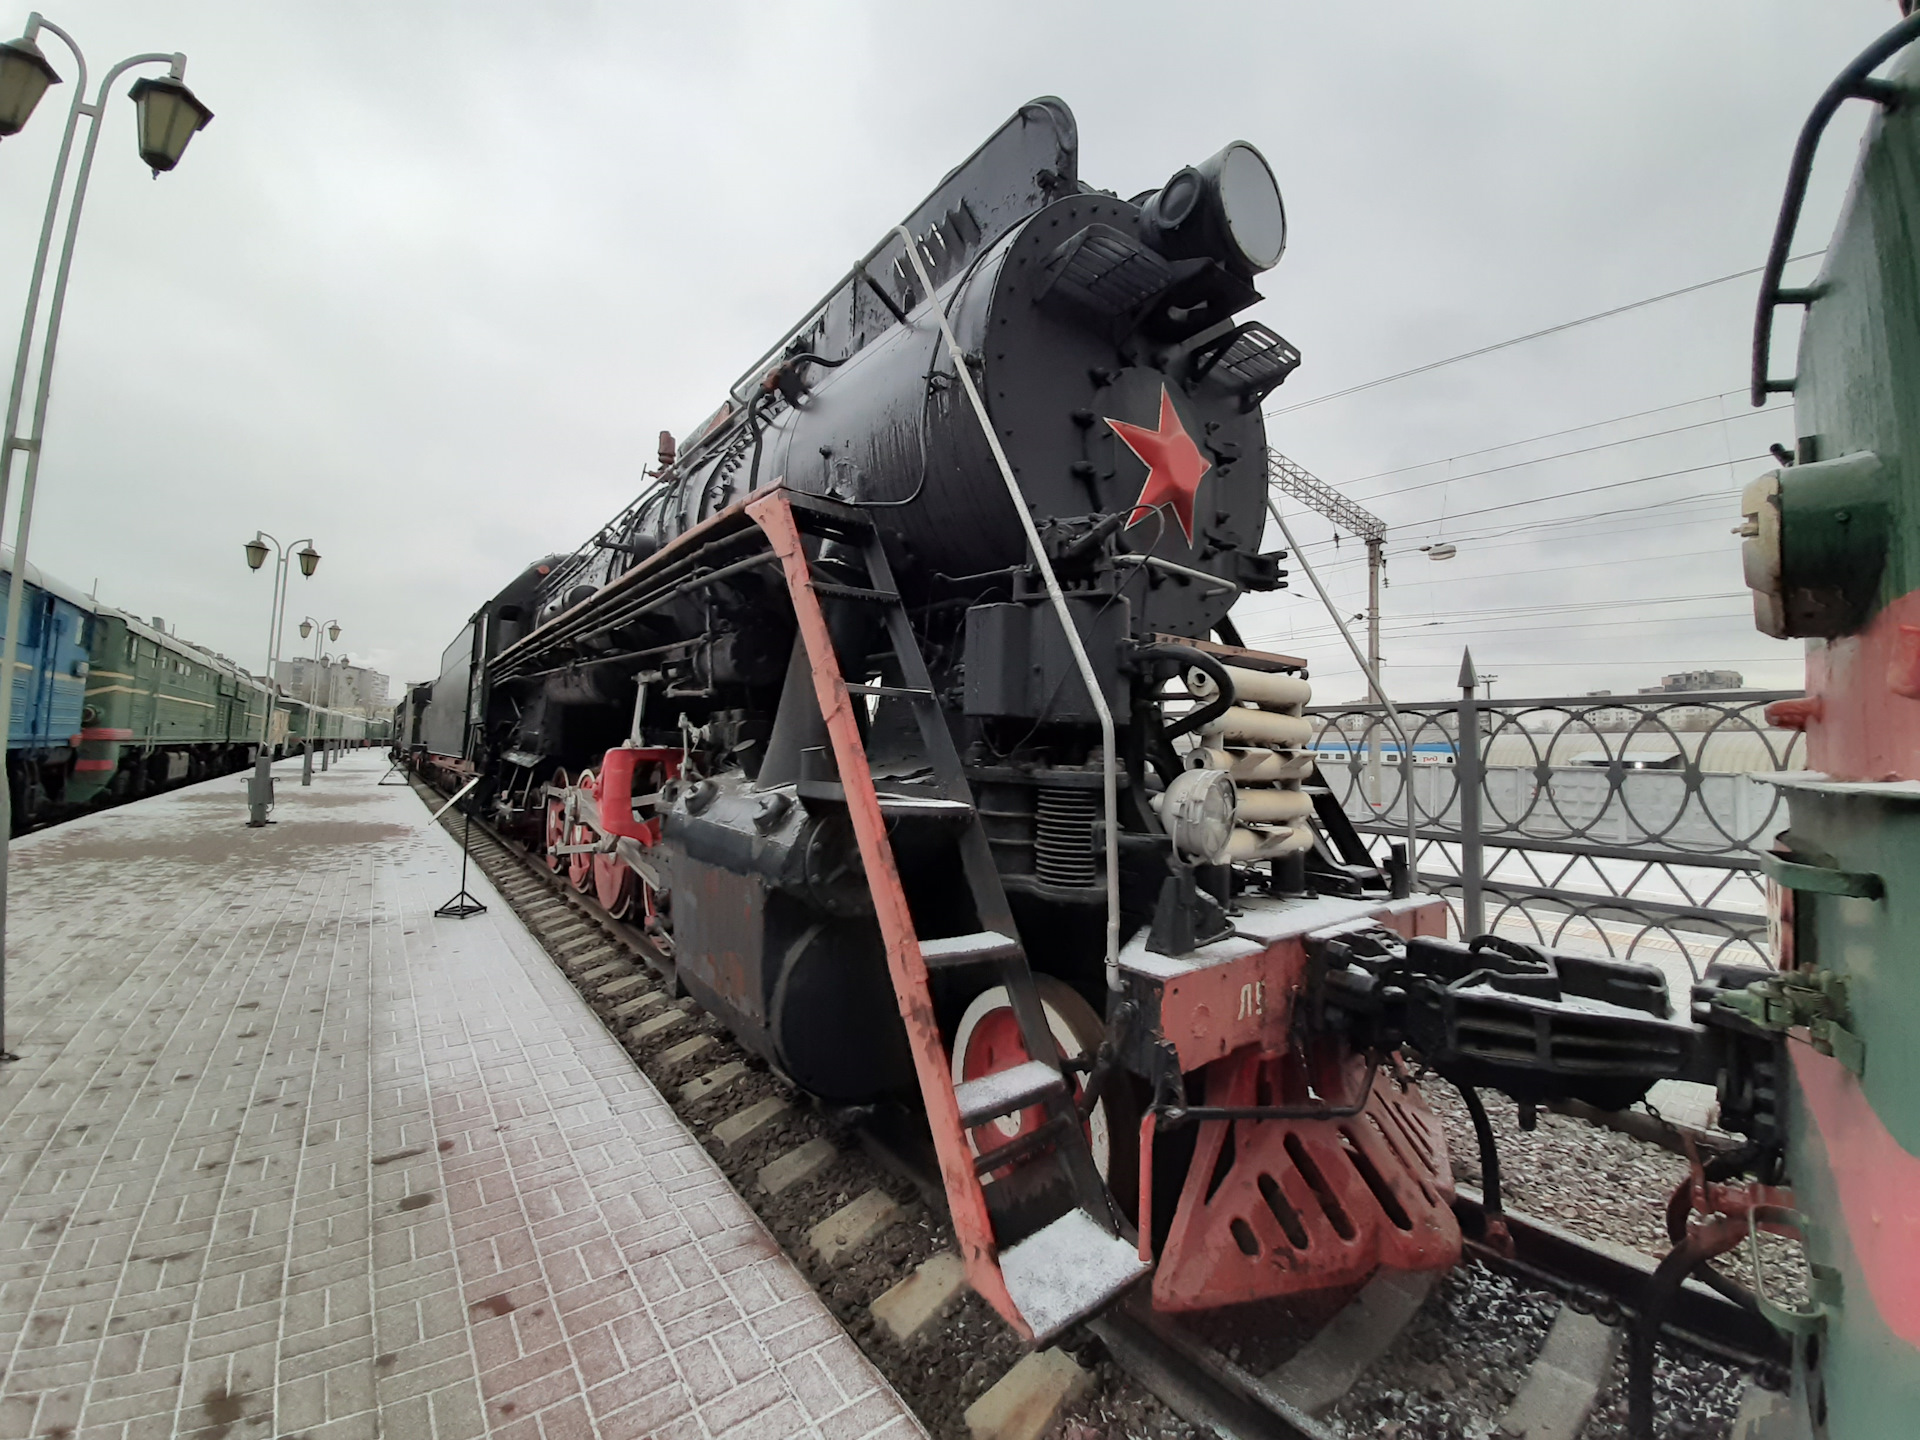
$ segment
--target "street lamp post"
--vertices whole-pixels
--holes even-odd
[[[326,712],[330,716],[332,712],[335,689],[334,683],[336,661],[323,657],[326,668]],[[333,737],[329,735],[322,740],[322,772],[329,770]]]
[[[244,548],[249,568],[259,571],[270,554],[276,555],[266,672],[266,700],[261,742],[255,761],[255,772],[248,785],[249,827],[258,828],[268,824],[267,811],[272,804],[271,743],[271,724],[276,705],[276,672],[284,626],[285,599],[291,560],[296,560],[303,575],[311,578],[321,558],[309,538],[295,543],[304,547],[293,555],[274,537],[261,530]]]
[[[309,731],[306,743],[303,747],[302,786],[310,786],[312,782],[313,712],[317,708],[318,679],[322,644],[325,639],[339,640],[340,626],[336,619],[323,625],[312,617],[304,617],[299,627],[299,633],[303,639],[313,636],[315,640],[315,651],[309,678]]]
[[[19,505],[0,676],[13,676],[32,516],[53,367],[77,234],[106,102],[115,81],[124,73],[143,64],[169,65],[165,80],[139,79],[129,90],[138,112],[138,150],[155,174],[175,168],[192,136],[213,117],[182,81],[187,57],[178,53],[143,53],[120,61],[105,74],[91,102],[86,101],[87,69],[83,53],[69,34],[34,11],[21,38],[0,44],[0,138],[19,133],[48,88],[62,79],[38,48],[37,37],[43,29],[57,37],[73,55],[78,74],[40,233],[8,401],[4,437],[0,437],[0,524],[4,521],[11,482],[11,463],[16,450],[27,456]],[[30,434],[22,435],[19,426],[29,361],[56,218],[74,142],[82,115],[90,122],[72,195],[46,323]],[[12,804],[10,784],[0,783],[0,1059],[14,1058],[4,1050],[4,946]],[[0,684],[0,737],[10,736],[13,687],[9,680]]]

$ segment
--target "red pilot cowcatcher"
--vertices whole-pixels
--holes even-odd
[[[1396,1064],[1366,1085],[1366,1064],[1358,1057],[1317,1056],[1312,1067],[1296,1052],[1273,1057],[1250,1045],[1206,1067],[1206,1103],[1230,1106],[1282,1106],[1302,1110],[1301,1118],[1204,1122],[1152,1288],[1155,1308],[1171,1312],[1204,1309],[1358,1283],[1382,1265],[1401,1270],[1445,1269],[1458,1261],[1463,1240],[1450,1206],[1452,1183],[1443,1128]],[[1338,1110],[1364,1093],[1357,1113],[1311,1119],[1318,1105]],[[1311,1099],[1310,1088],[1341,1098]]]
[[[1211,467],[1183,426],[1167,388],[1163,382],[1158,428],[1151,429],[1106,417],[1106,424],[1148,467],[1148,476],[1127,522],[1131,528],[1163,505],[1170,507],[1189,545],[1193,542],[1195,502],[1199,483]]]

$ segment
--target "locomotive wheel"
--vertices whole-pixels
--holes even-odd
[[[577,893],[587,894],[594,884],[594,855],[587,852],[577,852],[565,857],[568,880]],[[572,845],[591,845],[600,838],[591,827],[583,822],[578,822],[572,829],[568,843]],[[594,771],[586,769],[576,779],[576,784],[588,794],[597,796]]]
[[[667,898],[644,879],[639,879],[639,912],[644,930],[667,959],[672,959],[674,952]]]
[[[637,875],[615,853],[591,855],[594,894],[597,899],[612,919],[625,919],[633,908],[639,881]]]
[[[553,853],[555,848],[565,843],[565,803],[557,798],[550,798],[547,804],[545,833],[546,863],[549,870],[556,873],[562,869],[566,857]],[[565,770],[555,771],[551,783],[564,788],[570,783]]]
[[[1138,1183],[1138,1109],[1128,1074],[1115,1073],[1088,1119],[1087,1136],[1095,1167],[1125,1211],[1133,1214]],[[1012,1067],[1029,1059],[1005,987],[996,985],[974,998],[963,1015],[951,1049],[953,1078],[956,1083]],[[1062,1058],[1091,1057],[1105,1037],[1104,1023],[1081,995],[1056,977],[1038,973],[1033,979],[1048,1024]],[[1044,1108],[1037,1105],[970,1130],[966,1138],[975,1155],[1001,1147],[1044,1122]],[[1083,1081],[1076,1080],[1076,1099],[1083,1089]]]
[[[594,886],[594,854],[587,852],[576,852],[565,857],[568,882],[578,893],[587,894]],[[577,822],[573,828],[568,843],[572,845],[591,845],[599,838],[585,822]]]

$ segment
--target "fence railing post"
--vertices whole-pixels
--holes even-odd
[[[1463,939],[1485,934],[1481,809],[1483,777],[1477,677],[1469,650],[1464,650],[1459,679],[1461,698],[1457,705],[1456,776],[1459,799],[1460,875],[1462,890],[1461,920]]]

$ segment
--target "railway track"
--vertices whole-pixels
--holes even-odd
[[[1472,1261],[1440,1280],[1391,1276],[1336,1304],[1284,1307],[1222,1327],[1154,1314],[1138,1298],[1095,1319],[1061,1345],[1039,1387],[1072,1395],[1062,1433],[1070,1440],[1126,1435],[1171,1440],[1204,1433],[1240,1440],[1325,1440],[1366,1433],[1416,1440],[1464,1435],[1621,1436],[1622,1332],[1644,1299],[1654,1262],[1596,1247],[1541,1221],[1506,1212],[1509,1246],[1490,1242],[1479,1192],[1463,1186],[1457,1204]],[[1041,1373],[1002,1323],[961,1281],[929,1143],[904,1109],[822,1107],[790,1088],[678,990],[671,962],[638,927],[615,919],[538,857],[476,818],[469,833],[471,857],[708,1151],[840,1321],[934,1435],[960,1440],[1003,1384],[1019,1390]],[[1663,1326],[1663,1400],[1705,1421],[1675,1434],[1724,1435],[1745,1373],[1774,1383],[1784,1354],[1760,1317],[1691,1282]],[[413,776],[419,795],[436,809],[444,800]]]

